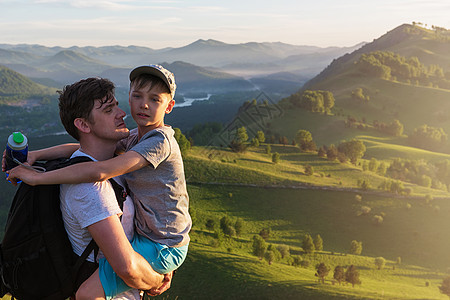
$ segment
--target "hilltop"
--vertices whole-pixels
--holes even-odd
[[[398,119],[404,126],[404,133],[409,136],[417,128],[424,124],[443,129],[446,133],[450,133],[450,121],[445,112],[449,111],[450,81],[449,73],[450,63],[450,34],[448,30],[438,27],[427,29],[416,24],[412,25],[403,24],[371,42],[352,52],[336,59],[318,75],[310,80],[289,99],[281,101],[279,106],[287,115],[270,122],[274,133],[292,138],[298,129],[303,128],[313,131],[319,145],[339,142],[343,138],[349,138],[356,132],[362,134],[373,127],[374,122],[382,122],[388,124]],[[316,114],[305,119],[295,118],[295,114],[303,114],[304,109],[296,107],[295,103],[305,90],[318,90],[329,91],[333,94],[335,101],[331,113],[327,119]],[[347,118],[356,119],[360,125],[360,130],[345,128]],[[314,127],[309,122],[311,118],[320,119],[321,123]],[[329,129],[336,134],[329,134]]]

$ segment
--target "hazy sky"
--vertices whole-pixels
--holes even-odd
[[[420,22],[441,27],[450,28],[450,0],[284,0],[268,1],[224,0],[220,1],[208,0],[185,1],[169,0],[101,0],[0,0],[0,43],[17,44],[24,43],[51,46],[72,46],[137,45],[158,49],[166,47],[180,47],[201,39],[214,39],[228,43],[261,42],[281,42],[298,45],[331,46],[352,46],[363,41],[369,42],[403,23]]]

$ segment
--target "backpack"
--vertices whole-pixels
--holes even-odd
[[[95,264],[85,261],[87,257],[93,250],[98,253],[98,248],[93,239],[80,257],[75,255],[65,229],[60,208],[59,185],[45,185],[31,186],[22,182],[17,190],[10,208],[7,219],[4,238],[0,246],[0,298],[7,293],[20,300],[35,299],[60,300],[74,295],[81,281],[78,275],[83,273],[86,279],[95,271],[96,265],[88,271],[81,269],[88,263]],[[48,171],[68,166],[77,163],[91,161],[88,157],[81,156],[70,159],[61,159],[49,161],[40,165]],[[110,179],[116,195],[119,205],[122,209],[126,194],[122,186]]]

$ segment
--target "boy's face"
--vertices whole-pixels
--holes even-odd
[[[90,115],[88,123],[90,129],[90,133],[101,139],[105,139],[117,142],[119,140],[125,138],[129,135],[129,131],[126,126],[123,119],[127,115],[124,111],[118,107],[118,102],[115,97],[114,97],[102,104],[99,100],[96,101]],[[106,99],[106,96],[102,101],[103,103]]]
[[[175,103],[170,94],[164,91],[163,87],[159,86],[155,86],[150,89],[146,86],[138,88],[133,85],[130,87],[129,100],[131,114],[138,126],[144,133],[159,127],[164,126],[164,115],[170,113]]]

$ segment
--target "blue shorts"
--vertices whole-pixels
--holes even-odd
[[[166,274],[178,268],[184,261],[186,257],[188,249],[188,245],[180,247],[171,247],[158,243],[152,241],[135,233],[133,240],[131,242],[133,249],[144,257],[153,269],[160,274]],[[131,289],[113,270],[108,261],[103,257],[99,262],[99,274],[101,283],[107,300],[121,293]]]

